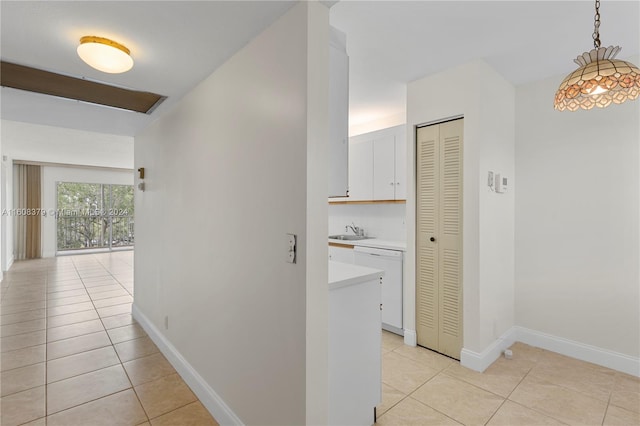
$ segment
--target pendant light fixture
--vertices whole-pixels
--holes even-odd
[[[565,78],[560,85],[555,97],[554,108],[561,111],[565,110],[574,111],[580,108],[587,110],[596,106],[602,108],[609,106],[612,102],[618,104],[639,98],[640,92],[640,70],[634,65],[625,61],[614,59],[621,49],[619,46],[601,47],[599,31],[600,21],[600,0],[595,0],[594,30],[593,35],[594,49],[579,56],[574,61],[580,67]]]
[[[83,61],[92,67],[100,71],[108,73],[122,73],[131,69],[133,65],[133,59],[131,58],[129,49],[123,45],[114,41],[105,38],[93,36],[85,36],[80,39],[80,44],[77,49],[77,53]]]

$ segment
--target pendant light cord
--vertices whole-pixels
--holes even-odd
[[[592,35],[594,42],[594,46],[596,49],[600,48],[601,44],[599,31],[600,23],[600,14],[599,10],[600,4],[600,0],[596,0],[595,3],[594,29],[593,35]]]

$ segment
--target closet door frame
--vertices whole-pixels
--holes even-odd
[[[415,222],[416,254],[415,265],[416,286],[415,290],[416,310],[416,330],[418,343],[449,356],[459,359],[463,343],[463,185],[464,117],[460,116],[449,119],[428,123],[415,127],[415,190],[416,210]],[[433,148],[433,164],[435,184],[434,194],[433,227],[429,236],[424,228],[430,221],[423,222],[419,211],[424,208],[420,194],[423,185],[420,164],[424,147],[420,145],[425,136],[437,139]],[[437,309],[432,320],[431,329],[419,325],[427,316],[422,315],[419,308],[421,291],[431,298],[427,303],[433,303]],[[445,177],[445,173],[457,173],[457,188],[445,195],[445,182],[450,189],[452,180]],[[452,290],[450,281],[452,272],[457,274],[457,301],[451,303]],[[447,140],[448,135],[443,133],[443,129],[450,130],[457,126],[458,143]],[[432,277],[422,275],[420,271],[421,263],[432,264]],[[447,150],[456,149],[457,160],[452,169],[451,157],[445,160],[445,152]],[[457,209],[453,218],[457,221],[452,228],[451,216],[445,223],[445,217],[457,203]],[[421,129],[432,126],[437,126],[431,135],[419,135]],[[457,324],[451,323],[451,309],[457,310]],[[434,286],[425,293],[424,284],[419,284],[426,279],[427,284],[432,281]],[[423,259],[420,254],[433,252],[433,261]],[[443,322],[445,306],[449,320],[447,324]],[[458,125],[445,125],[458,120]],[[422,337],[419,329],[423,330]]]

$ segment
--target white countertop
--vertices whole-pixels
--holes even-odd
[[[336,243],[346,245],[369,247],[387,249],[393,250],[406,251],[406,242],[386,240],[374,238],[370,238],[362,240],[348,240],[328,239],[328,242],[332,243]]]
[[[343,262],[328,261],[328,278],[329,290],[369,281],[374,279],[378,279],[384,275],[384,271],[357,265],[342,263]]]

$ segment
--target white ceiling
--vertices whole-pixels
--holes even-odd
[[[133,136],[160,115],[290,7],[292,2],[256,1],[112,1],[6,1],[1,1],[0,53],[3,60],[169,96],[151,116],[123,111],[4,88],[1,92],[1,118],[6,119]],[[342,0],[331,8],[331,24],[347,33],[347,47],[350,58],[350,121],[352,125],[405,113],[406,83],[474,59],[483,59],[515,85],[573,71],[572,59],[592,47],[593,1],[440,1],[358,1]],[[622,45],[621,58],[640,54],[640,1],[602,1],[602,45]],[[114,39],[130,48],[136,64],[131,71],[120,75],[109,75],[91,69],[80,60],[75,50],[82,35],[97,35]]]
[[[0,51],[2,60],[108,83],[167,96],[167,100],[151,115],[137,113],[72,101],[6,88],[1,89],[1,118],[6,119],[124,135],[134,135],[159,116],[289,8],[293,3],[284,1],[257,1],[253,2],[221,1],[4,1],[0,2],[1,21],[0,34]],[[80,37],[86,35],[94,35],[110,38],[123,44],[129,48],[136,64],[131,71],[119,75],[106,74],[91,68],[78,57],[76,50]]]
[[[394,115],[405,113],[406,99],[406,83],[481,57],[505,78],[516,85],[545,78],[557,74],[567,74],[577,67],[572,61],[580,54],[593,48],[592,34],[593,30],[594,1],[340,1],[331,10],[331,24],[347,34],[347,50],[350,60],[350,125],[356,125]],[[601,0],[601,34],[602,46],[619,45],[623,47],[620,58],[640,54],[640,2]]]

